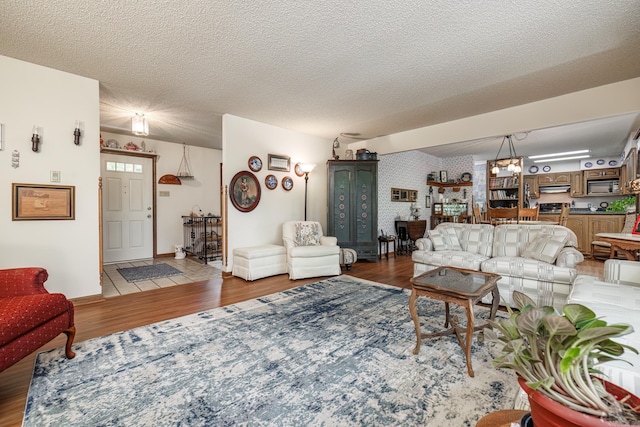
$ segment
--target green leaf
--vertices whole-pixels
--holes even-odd
[[[566,304],[563,308],[563,314],[571,323],[575,325],[579,322],[596,318],[595,313],[590,309],[580,304]]]
[[[523,293],[518,291],[514,291],[512,295],[512,300],[517,309],[522,312],[528,306],[535,308],[537,307],[536,303],[529,297]]]
[[[551,336],[560,335],[571,336],[576,335],[578,331],[572,323],[566,318],[562,316],[558,315],[547,315],[542,321],[546,326]]]

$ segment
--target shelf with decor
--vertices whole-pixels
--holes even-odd
[[[516,206],[523,207],[524,200],[523,193],[524,188],[523,181],[523,176],[521,167],[518,169],[508,167],[515,165],[522,165],[522,157],[512,157],[514,158],[499,159],[487,161],[487,194],[488,206],[493,208],[500,207],[511,207]]]
[[[461,187],[470,187],[474,184],[470,181],[466,182],[448,183],[441,182],[437,181],[433,181],[427,180],[427,185],[430,186],[440,187],[444,188]]]

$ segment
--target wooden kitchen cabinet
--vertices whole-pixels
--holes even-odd
[[[577,248],[580,252],[585,253],[590,253],[590,245],[591,241],[589,238],[589,222],[591,215],[569,215],[567,222],[567,228],[571,229],[576,235],[578,244]]]
[[[583,171],[584,179],[585,181],[589,180],[598,179],[611,179],[620,177],[620,168],[608,168],[604,169],[588,170]]]
[[[572,197],[579,197],[584,196],[583,173],[582,171],[576,171],[571,173],[571,186],[570,193]]]
[[[629,186],[630,182],[634,180],[637,175],[636,165],[637,150],[634,148],[632,148],[625,159],[622,166],[621,165],[620,182],[621,194],[633,194],[630,190]]]
[[[619,233],[622,229],[625,215],[615,214],[610,215],[602,214],[571,214],[567,222],[567,227],[575,233],[578,241],[578,245],[577,249],[586,255],[590,255],[591,251],[591,242],[596,240],[595,235],[598,233]]]
[[[560,172],[558,173],[554,173],[544,174],[538,175],[538,186],[559,185],[570,185],[572,177],[571,176],[571,172]]]

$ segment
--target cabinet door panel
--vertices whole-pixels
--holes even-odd
[[[346,243],[351,241],[351,231],[353,227],[352,222],[353,216],[353,209],[352,202],[353,198],[351,182],[352,176],[352,168],[347,169],[336,169],[333,174],[333,190],[329,196],[333,198],[332,202],[334,209],[330,214],[332,217],[330,222],[334,225],[327,231],[332,231],[332,235],[336,237],[339,245]]]
[[[356,214],[355,223],[357,236],[356,237],[358,244],[375,244],[377,241],[377,222],[375,222],[377,210],[377,194],[375,182],[376,176],[375,172],[370,167],[360,166],[357,171],[355,194],[355,208]]]

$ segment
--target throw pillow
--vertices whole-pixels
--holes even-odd
[[[296,246],[305,246],[320,245],[320,238],[319,234],[318,223],[312,222],[297,222],[295,225],[295,242],[294,242]]]
[[[560,252],[564,247],[567,240],[568,236],[559,236],[542,233],[529,242],[522,254],[523,257],[545,262],[552,264],[555,262]]]
[[[454,229],[450,228],[445,228],[441,229],[429,230],[429,237],[433,244],[435,251],[442,251],[446,250],[457,251],[463,251],[459,241]]]

